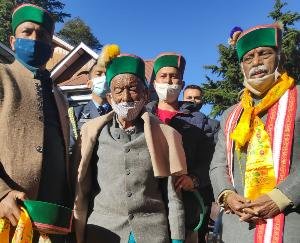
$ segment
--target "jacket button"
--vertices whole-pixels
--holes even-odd
[[[129,214],[128,218],[130,219],[128,220],[132,220],[134,217],[134,215],[133,214]]]
[[[43,151],[43,150],[42,146],[36,146],[36,151],[40,153],[44,152]]]
[[[39,181],[40,181],[38,177],[35,177],[34,180],[35,183],[39,183]]]
[[[126,172],[127,175],[131,175],[129,174],[131,173],[129,169],[127,169]]]
[[[132,196],[132,193],[131,192],[127,192],[127,196],[130,197]]]

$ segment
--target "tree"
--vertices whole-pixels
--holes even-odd
[[[90,27],[85,24],[79,17],[77,17],[65,23],[63,27],[57,34],[59,37],[63,39],[70,44],[75,46],[79,44],[82,42],[86,44],[88,46],[95,50],[100,50],[102,46],[99,41],[92,33]]]
[[[64,22],[65,17],[70,17],[70,14],[67,13],[63,11],[65,4],[60,1],[54,0],[0,0],[0,24],[1,22],[0,31],[0,41],[7,45],[9,45],[8,38],[12,33],[11,26],[11,15],[15,7],[23,3],[31,3],[44,8],[52,14],[56,22]]]
[[[240,66],[235,49],[227,45],[221,44],[218,46],[219,52],[219,65],[207,65],[203,68],[210,70],[213,75],[216,75],[219,80],[214,80],[207,76],[206,81],[202,86],[204,93],[204,103],[212,105],[212,110],[210,116],[214,117],[222,114],[224,110],[236,103],[238,100],[239,93],[243,88],[242,79],[243,81],[243,75],[240,70]],[[268,16],[272,18],[274,22],[279,21],[283,24],[283,37],[281,61],[282,69],[288,72],[288,74],[298,81],[300,80],[300,32],[294,28],[292,28],[295,23],[300,20],[300,13],[290,11],[282,12],[283,7],[287,5],[286,3],[282,3],[281,0],[275,0],[273,12],[272,10]]]

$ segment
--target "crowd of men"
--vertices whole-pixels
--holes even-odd
[[[222,239],[225,243],[246,242],[299,242],[300,198],[300,104],[299,85],[282,69],[281,58],[282,29],[278,24],[256,26],[246,31],[236,27],[231,34],[231,41],[235,46],[244,77],[244,90],[237,104],[225,111],[220,122],[209,118],[201,112],[203,91],[196,85],[185,86],[184,75],[186,60],[181,54],[171,52],[161,53],[154,59],[152,80],[145,81],[145,64],[142,58],[132,54],[121,53],[117,45],[109,45],[104,47],[95,65],[91,68],[88,85],[92,92],[92,100],[86,105],[69,108],[64,97],[45,67],[53,51],[51,44],[54,31],[54,22],[48,11],[31,4],[24,4],[13,10],[11,23],[13,31],[10,42],[16,58],[12,64],[0,64],[0,217],[12,227],[0,226],[0,240],[19,242],[46,242],[109,243],[184,243],[206,242],[211,205],[214,200],[222,207],[218,220],[222,220]],[[69,231],[62,233],[60,222],[65,220],[58,210],[56,222],[46,224],[48,206],[37,216],[43,223],[33,223],[33,232],[25,233],[27,224],[22,224],[25,203],[28,199],[63,206],[73,210],[74,217]],[[158,99],[152,99],[149,94],[148,81],[153,85]],[[178,100],[183,90],[183,101]],[[36,209],[32,206],[30,213]]]

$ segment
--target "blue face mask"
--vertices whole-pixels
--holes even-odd
[[[105,76],[101,76],[92,79],[92,92],[96,94],[98,96],[102,98],[104,98],[106,94],[107,94],[109,90],[108,85],[106,81],[106,77]]]
[[[40,41],[29,39],[20,38],[16,38],[15,44],[14,45],[16,58],[23,62],[24,63],[30,66],[38,68],[42,66],[47,63],[47,62],[50,58],[52,54],[52,49],[50,45]]]

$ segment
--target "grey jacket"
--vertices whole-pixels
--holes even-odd
[[[293,202],[294,206],[293,208],[288,208],[284,211],[285,215],[285,221],[283,242],[299,242],[300,234],[300,172],[300,148],[299,144],[300,134],[300,89],[297,85],[297,107],[295,125],[293,144],[291,160],[290,174],[283,182],[276,186],[279,190]],[[228,116],[234,108],[232,107],[225,111],[221,121],[221,128],[218,136],[218,140],[210,169],[210,176],[216,200],[223,191],[228,189],[237,191],[238,194],[243,195],[244,189],[241,174],[244,174],[244,166],[241,173],[236,153],[234,154],[233,169],[233,173],[235,184],[234,188],[231,183],[228,174],[228,170],[226,158],[226,144],[224,128]],[[249,230],[249,224],[244,222],[240,222],[239,219],[236,215],[227,214],[223,214],[223,239],[225,243],[232,243],[239,242],[240,238],[236,235],[243,237],[243,242],[253,242],[253,238],[254,230]],[[245,159],[246,155],[242,153],[240,161],[241,165],[245,165]],[[267,115],[260,118],[264,121]]]
[[[111,122],[106,125],[102,130],[98,140],[99,143],[97,153],[98,157],[96,167],[93,171],[99,186],[100,190],[93,201],[93,210],[88,220],[86,233],[88,238],[85,240],[91,243],[98,242],[97,239],[103,239],[103,242],[128,242],[129,233],[132,231],[137,242],[169,243],[170,239],[168,229],[169,222],[171,230],[178,227],[173,224],[177,222],[176,217],[185,217],[181,208],[181,201],[175,192],[171,177],[162,179],[154,177],[150,155],[147,146],[143,129],[143,119],[137,120],[135,133],[129,135],[118,127],[115,117]],[[184,235],[177,235],[172,232],[173,237],[183,239]],[[111,234],[103,234],[103,229],[109,230]],[[169,221],[168,219],[166,207],[169,207]],[[166,195],[166,204],[162,198]],[[115,239],[120,236],[120,241]]]
[[[160,122],[156,117],[145,112],[142,117],[143,121],[142,133],[135,139],[129,143],[123,145],[115,142],[118,136],[112,134],[107,129],[113,117],[113,112],[95,119],[85,124],[82,130],[82,142],[77,155],[77,162],[79,162],[74,211],[77,242],[85,242],[83,238],[85,231],[91,229],[85,227],[88,208],[88,201],[93,194],[91,187],[96,180],[92,180],[95,168],[91,163],[93,154],[92,153],[98,139],[99,132],[101,134],[99,139],[100,145],[98,154],[102,147],[104,149],[99,163],[101,167],[99,182],[101,200],[95,200],[101,204],[95,205],[99,214],[106,216],[101,220],[96,222],[97,218],[92,215],[88,223],[100,225],[104,232],[102,236],[108,232],[112,232],[123,241],[128,239],[128,235],[131,228],[136,236],[138,242],[157,242],[161,243],[169,241],[169,229],[171,234],[171,239],[184,239],[185,234],[184,225],[184,212],[182,201],[174,191],[173,184],[169,178],[168,185],[168,193],[163,193],[162,190],[167,188],[167,182],[166,177],[163,181],[161,189],[157,187],[161,186],[155,174],[153,161],[156,157],[161,159],[157,165],[161,167],[165,163],[170,162],[171,171],[178,171],[170,161],[182,161],[185,165],[181,173],[186,173],[185,157],[180,156],[184,153],[180,135],[172,128]],[[161,138],[164,141],[155,141],[160,144],[159,150],[151,143],[153,136]],[[169,214],[167,218],[166,214],[166,205],[162,203],[162,195],[167,195]],[[125,165],[132,169],[132,176],[127,175]],[[111,166],[104,166],[105,161],[111,161]],[[145,235],[144,232],[152,227],[152,230]],[[117,202],[114,195],[121,199],[121,202]],[[125,200],[129,200],[126,204],[120,206]],[[116,166],[121,157],[122,163]],[[127,183],[124,177],[128,177]],[[142,166],[137,167],[141,162]],[[111,187],[111,191],[106,188]],[[114,235],[109,233],[109,237]],[[140,150],[141,146],[145,149]],[[147,144],[145,148],[145,140]],[[118,227],[121,223],[122,227]],[[107,210],[107,207],[112,207]],[[103,152],[106,151],[105,156]]]

